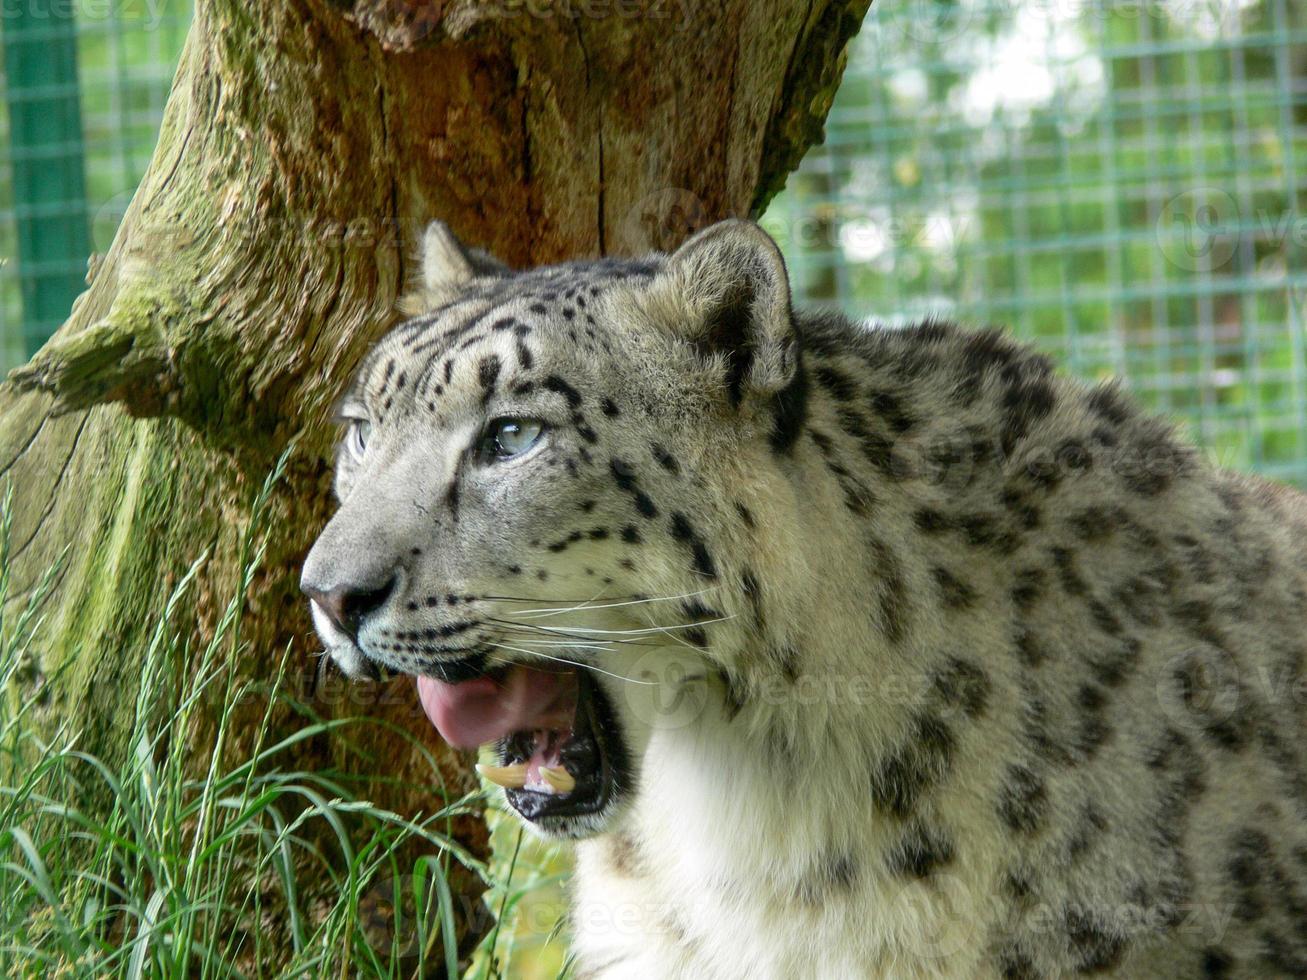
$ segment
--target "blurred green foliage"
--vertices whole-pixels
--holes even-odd
[[[1082,378],[1121,375],[1144,403],[1186,422],[1189,432],[1221,463],[1307,484],[1307,8],[1280,0],[954,0],[877,0],[858,40],[828,124],[826,144],[813,151],[766,216],[767,227],[783,242],[803,299],[837,305],[857,316],[892,322],[930,315],[1011,326]]]

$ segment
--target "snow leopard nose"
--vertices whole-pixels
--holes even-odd
[[[392,575],[385,583],[379,586],[359,584],[345,584],[327,588],[318,588],[306,582],[302,582],[302,589],[319,607],[336,628],[357,642],[358,633],[364,620],[383,606],[394,590],[397,579]]]

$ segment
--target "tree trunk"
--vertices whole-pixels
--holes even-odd
[[[59,684],[49,685],[34,724],[50,728],[75,715],[83,732],[80,747],[112,761],[123,757],[139,679],[137,666],[170,585],[204,549],[213,552],[177,621],[209,634],[236,586],[237,543],[255,491],[290,440],[299,439],[271,503],[266,557],[245,610],[241,677],[265,677],[289,642],[306,677],[314,671],[312,634],[297,586],[299,564],[329,512],[330,405],[366,348],[392,324],[419,227],[434,216],[513,265],[668,247],[706,221],[758,212],[815,139],[843,69],[843,53],[870,0],[729,0],[706,6],[683,0],[498,1],[337,0],[199,0],[152,163],[114,240],[60,332],[0,390],[0,476],[15,486],[11,560],[16,603],[66,551],[21,696],[61,669]],[[404,687],[376,706],[345,702],[323,710],[377,713],[422,734],[454,787],[473,787],[467,758],[441,747]],[[369,744],[394,775],[432,781],[417,753],[377,732]],[[366,793],[399,814],[431,809],[429,792],[379,778]],[[334,745],[308,741],[296,763],[307,769],[334,758]],[[197,761],[207,759],[216,721],[208,717],[192,737]],[[486,850],[484,827],[475,819],[456,830],[473,852]],[[229,752],[250,751],[239,725]],[[288,714],[276,718],[283,735],[298,721]]]

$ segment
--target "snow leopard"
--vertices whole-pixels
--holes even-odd
[[[734,218],[702,229],[673,252],[512,270],[435,222],[424,232],[420,279],[398,322],[365,357],[339,407],[335,512],[304,561],[302,584],[327,655],[351,678],[412,674],[415,704],[453,747],[489,747],[481,771],[535,834],[575,842],[570,925],[578,977],[602,980],[860,978],[1307,977],[1307,497],[1281,484],[1220,469],[1116,383],[1081,383],[1008,334],[931,319],[911,325],[862,324],[837,313],[796,311],[782,251],[758,224]]]

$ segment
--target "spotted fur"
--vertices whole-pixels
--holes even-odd
[[[700,234],[672,256],[580,262],[510,274],[433,227],[420,297],[365,362],[347,402],[373,426],[361,460],[342,449],[336,475],[341,508],[310,556],[305,578],[397,579],[392,594],[351,643],[324,627],[334,658],[354,674],[373,662],[420,674],[474,651],[492,661],[550,654],[587,664],[610,696],[635,768],[616,805],[579,828],[573,935],[583,978],[995,977],[1252,977],[1307,976],[1307,502],[1288,488],[1217,470],[1113,385],[1090,387],[1057,375],[1046,358],[1000,334],[930,321],[907,329],[866,328],[838,316],[793,313],[779,251],[754,225],[731,221]],[[475,450],[488,418],[506,414],[545,419],[549,437],[518,461],[480,466]],[[555,646],[541,646],[532,623],[556,629]]]

